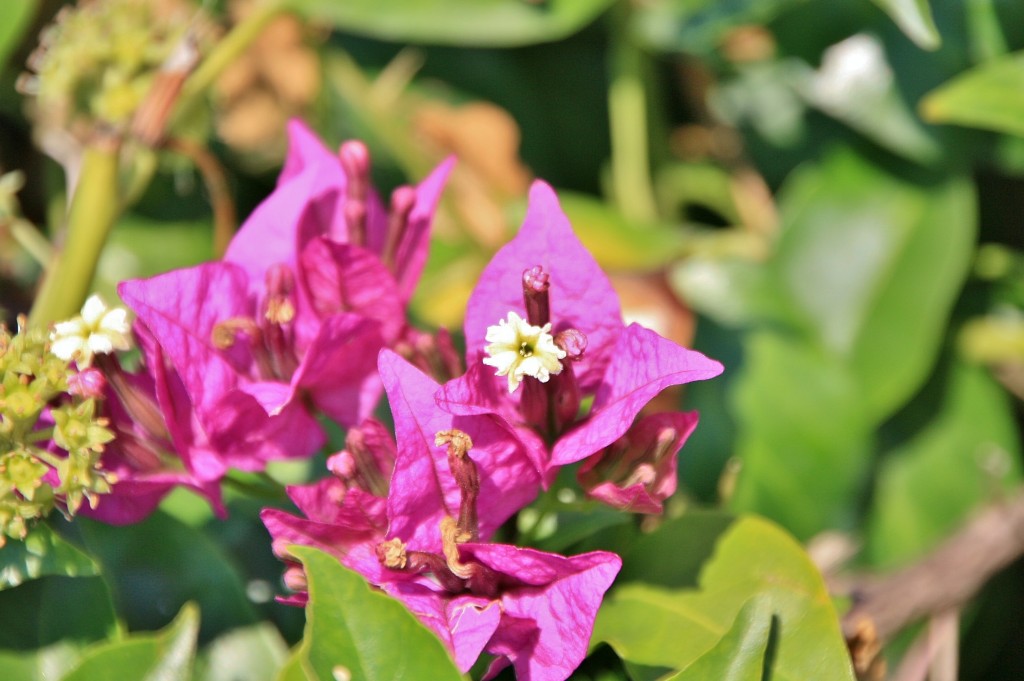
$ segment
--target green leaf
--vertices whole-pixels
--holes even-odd
[[[309,602],[307,606],[307,623],[301,650],[310,670],[322,681],[330,681],[341,668],[350,672],[352,681],[415,680],[432,681],[457,680],[462,678],[440,640],[399,602],[370,587],[360,575],[344,567],[332,556],[311,547],[294,546],[290,550],[304,565],[309,585]],[[288,679],[296,678],[293,664],[288,665]]]
[[[888,568],[903,564],[929,550],[961,524],[979,504],[997,497],[1021,483],[1020,446],[1014,412],[1005,392],[982,368],[958,363],[953,367],[940,405],[927,425],[914,437],[887,456],[880,469],[869,528],[866,552],[875,567]]]
[[[775,265],[780,287],[803,315],[823,345],[847,363],[860,384],[863,400],[873,419],[885,419],[920,387],[935,362],[952,306],[963,284],[972,256],[977,220],[973,191],[967,180],[959,177],[929,184],[915,183],[891,173],[845,149],[828,157],[821,165],[799,171],[785,186],[781,209],[784,228]]]
[[[98,566],[90,557],[55,533],[48,525],[40,524],[34,527],[22,542],[9,540],[0,551],[0,590],[17,586],[24,582],[44,575],[85,576],[94,576],[98,574]]]
[[[739,511],[755,511],[777,520],[803,540],[827,528],[851,526],[852,512],[870,463],[873,430],[858,383],[841,360],[796,336],[765,330],[749,334],[745,340],[745,370],[736,380],[733,409],[737,420],[736,453],[742,464],[730,506]]]
[[[986,62],[959,75],[931,92],[920,103],[922,116],[932,123],[947,123],[990,130],[1024,137],[1024,52],[1015,52]]]
[[[94,646],[72,672],[63,677],[63,681],[190,681],[199,627],[199,611],[193,604],[187,604],[172,623],[163,630],[155,634],[133,636],[125,640],[101,643]]]
[[[196,601],[204,613],[201,632],[204,640],[235,627],[254,623],[256,618],[238,571],[230,562],[219,546],[200,530],[184,524],[158,511],[141,523],[127,526],[115,527],[81,518],[76,519],[75,525],[81,533],[84,545],[99,562],[113,589],[118,609],[130,629],[154,629],[166,624],[170,613],[176,612],[188,601]]]
[[[0,71],[4,67],[10,54],[17,48],[25,30],[29,27],[39,5],[38,0],[5,0],[0,6]]]
[[[277,674],[276,681],[317,681],[316,677],[308,668],[308,663],[302,644],[294,648],[286,661]]]
[[[0,668],[3,672],[4,681],[49,681],[60,677],[76,665],[82,656],[81,647],[73,643],[65,641],[56,643],[41,649],[26,652],[0,651]]]
[[[773,618],[772,604],[768,598],[761,596],[753,598],[742,607],[731,627],[714,647],[681,672],[670,677],[665,681],[702,681],[708,679],[719,681],[763,681]]]
[[[941,37],[936,28],[928,0],[873,0],[875,4],[882,8],[911,40],[920,47],[927,50],[934,50],[941,46]]]
[[[289,655],[288,647],[276,628],[270,622],[262,622],[255,625],[231,631],[217,638],[201,652],[194,677],[196,681],[234,681],[240,679],[247,681],[272,681],[284,665]]]
[[[611,0],[551,0],[541,3],[524,2],[520,0],[443,0],[436,2],[424,2],[420,0],[391,0],[384,4],[376,0],[290,0],[289,4],[298,11],[320,20],[332,22],[338,29],[396,42],[422,42],[468,46],[498,47],[524,45],[561,39],[583,28],[611,5]]]
[[[763,618],[768,612],[778,623],[778,635],[767,677],[777,681],[816,679],[852,681],[854,677],[837,617],[821,577],[801,547],[779,527],[756,517],[739,518],[722,534],[711,557],[703,565],[698,589],[674,589],[633,582],[618,587],[599,611],[592,644],[608,642],[624,661],[641,665],[685,669],[716,649],[727,635],[743,642],[757,638],[756,624],[743,621],[748,617]],[[735,626],[745,604],[756,597],[757,601]],[[686,553],[686,546],[674,546],[676,554]],[[706,664],[722,658],[715,652]],[[673,556],[662,554],[661,558],[669,563]],[[722,648],[732,645],[727,639]]]
[[[0,649],[34,650],[59,642],[78,645],[105,639],[115,634],[119,629],[109,589],[101,577],[68,577],[51,575],[32,580],[17,587],[0,592]]]

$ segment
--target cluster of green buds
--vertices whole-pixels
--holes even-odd
[[[0,501],[0,547],[8,538],[23,539],[32,523],[47,516],[56,507],[69,518],[80,509],[84,501],[95,507],[99,495],[110,491],[115,477],[102,469],[100,458],[105,444],[114,439],[105,419],[97,417],[95,390],[81,390],[84,378],[69,361],[52,354],[46,332],[41,329],[26,329],[23,317],[17,333],[12,335],[6,327],[0,327]]]
[[[146,99],[163,66],[187,45],[194,47],[207,25],[196,20],[201,16],[190,0],[80,0],[75,7],[65,7],[41,34],[39,45],[27,64],[33,73],[25,74],[18,83],[22,93],[37,96],[37,114],[49,125],[70,131],[78,137],[86,136],[98,125],[108,130],[123,131]]]

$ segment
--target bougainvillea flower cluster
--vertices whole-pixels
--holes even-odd
[[[547,482],[562,466],[594,457],[622,459],[622,450],[630,448],[636,465],[653,466],[651,474],[634,479],[615,475],[601,482],[596,477],[610,468],[589,461],[583,481],[592,494],[617,506],[630,506],[644,496],[641,506],[649,512],[660,510],[659,501],[674,492],[674,458],[696,423],[696,415],[659,420],[657,428],[648,424],[629,437],[633,445],[616,442],[631,430],[635,418],[653,397],[669,386],[711,378],[722,372],[722,365],[698,352],[684,348],[637,324],[624,325],[618,299],[607,277],[574,234],[553,190],[540,180],[532,187],[527,215],[518,236],[500,250],[485,269],[468,303],[465,322],[467,374],[446,384],[437,397],[442,408],[455,415],[492,414],[501,418],[530,443],[531,461]],[[580,407],[589,396],[594,399],[585,414]],[[619,492],[610,492],[614,478],[621,483]],[[644,490],[624,491],[639,483]],[[519,360],[505,359],[518,351]],[[651,455],[645,463],[641,450]]]
[[[385,204],[369,184],[369,151],[359,142],[345,142],[334,155],[300,122],[290,125],[290,151],[276,188],[243,225],[221,260],[121,284],[119,293],[136,317],[130,339],[126,313],[91,298],[81,317],[55,326],[53,350],[79,366],[73,390],[100,404],[113,439],[102,451],[101,466],[117,484],[91,514],[111,523],[133,522],[149,514],[176,485],[193,489],[224,514],[219,483],[230,470],[261,471],[272,460],[308,457],[325,446],[324,416],[346,429],[344,449],[328,457],[326,478],[286,490],[301,516],[270,507],[261,513],[292,594],[281,600],[302,605],[308,598],[304,568],[291,558],[294,544],[318,547],[403,604],[442,641],[463,673],[485,656],[488,678],[510,664],[521,679],[561,681],[584,659],[598,608],[621,566],[620,557],[602,550],[568,557],[506,543],[512,520],[552,483],[561,468],[578,463],[577,480],[591,498],[638,513],[657,513],[676,487],[676,455],[697,423],[696,413],[643,414],[649,401],[668,386],[712,378],[722,365],[636,324],[625,325],[611,283],[575,236],[552,188],[539,181],[532,186],[524,227],[487,265],[467,305],[465,371],[446,333],[429,334],[410,326],[406,309],[426,260],[430,226],[451,162],[444,163],[417,187],[399,187]],[[137,370],[127,370],[113,351],[125,349],[133,338],[142,356]],[[371,416],[385,392],[395,434]]]
[[[220,511],[219,482],[229,470],[260,471],[272,460],[307,457],[323,447],[325,436],[316,416],[322,413],[344,426],[355,426],[368,416],[379,400],[382,386],[374,368],[378,350],[415,341],[422,335],[407,325],[405,307],[425,262],[431,221],[451,162],[446,162],[417,187],[398,187],[386,208],[369,183],[369,154],[360,142],[345,143],[338,154],[331,154],[302,123],[290,125],[290,151],[276,189],[252,214],[229,245],[225,259],[121,284],[118,292],[136,316],[134,329],[143,358],[143,371],[129,375],[115,361],[107,362],[115,414],[123,446],[112,447],[110,456],[124,481],[100,515],[112,522],[134,522],[149,512],[174,485],[187,485],[205,495]]]
[[[698,423],[695,413],[652,414],[633,422],[649,400],[670,385],[711,378],[723,370],[719,363],[679,346],[638,325],[625,325],[609,280],[577,240],[550,187],[538,181],[532,189],[527,217],[519,235],[493,258],[471,298],[466,316],[467,372],[441,385],[390,350],[382,350],[377,365],[394,419],[396,439],[393,443],[378,434],[379,424],[357,427],[355,441],[329,460],[333,477],[288,491],[304,517],[269,508],[262,515],[277,554],[288,564],[284,581],[298,592],[284,601],[302,604],[306,597],[301,565],[291,560],[288,546],[298,544],[319,547],[407,606],[444,643],[461,671],[468,671],[484,653],[491,657],[487,677],[511,663],[520,678],[561,680],[568,677],[584,657],[598,607],[622,563],[616,555],[600,551],[568,557],[492,541],[497,529],[532,500],[563,466],[583,460],[578,479],[591,496],[620,508],[655,514],[675,489],[677,452]],[[375,482],[387,468],[392,468],[385,491]]]

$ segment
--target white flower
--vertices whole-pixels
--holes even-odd
[[[85,302],[80,315],[67,321],[56,323],[51,334],[51,352],[58,357],[67,361],[75,359],[79,368],[83,369],[89,367],[95,354],[109,354],[117,350],[126,350],[131,347],[130,328],[127,318],[127,311],[122,307],[108,308],[101,298],[94,294]]]
[[[500,320],[499,324],[488,327],[485,338],[489,344],[484,348],[489,357],[483,359],[483,363],[496,368],[496,375],[501,376],[507,375],[510,394],[515,391],[525,376],[531,376],[542,382],[547,382],[551,374],[559,374],[562,370],[561,359],[565,358],[566,352],[556,346],[553,337],[550,333],[551,323],[546,324],[542,327],[531,325],[516,313],[509,311],[507,320]]]

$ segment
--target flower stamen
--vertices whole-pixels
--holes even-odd
[[[552,335],[550,322],[540,326],[532,325],[513,311],[509,311],[507,320],[500,320],[499,324],[488,327],[485,339],[489,344],[484,348],[489,357],[483,358],[483,363],[496,368],[496,376],[508,376],[509,393],[514,393],[526,375],[532,377],[543,383],[548,381],[551,375],[558,375],[564,368],[560,361],[566,357],[566,352],[557,346]]]

